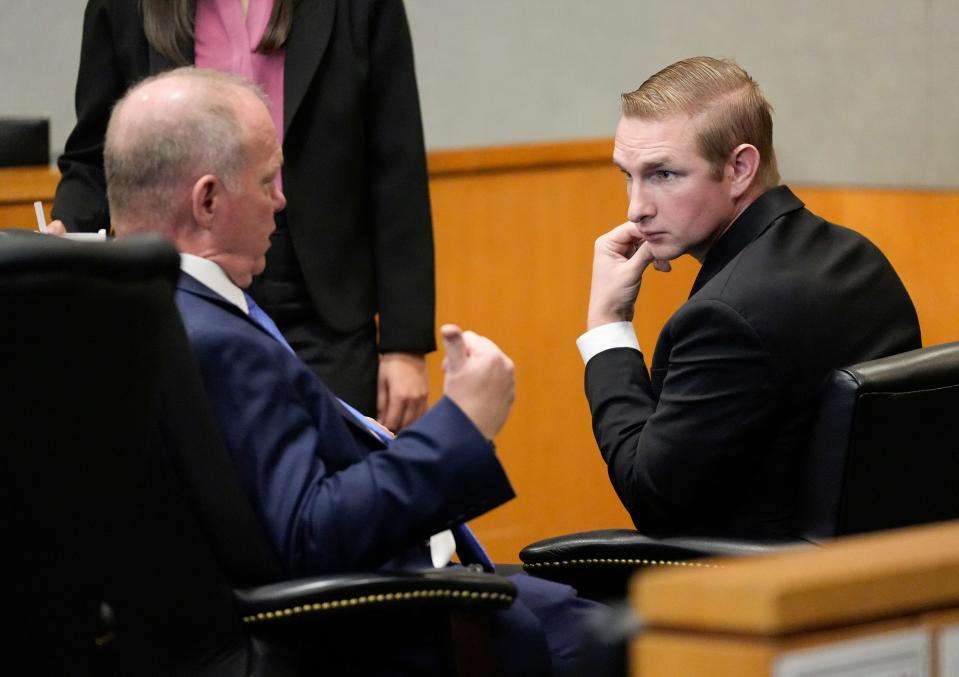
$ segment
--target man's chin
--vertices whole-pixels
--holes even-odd
[[[655,262],[667,263],[677,258],[683,254],[683,252],[678,250],[674,247],[664,244],[657,244],[649,243],[649,253],[652,255]]]
[[[265,258],[253,264],[248,271],[245,271],[245,275],[240,276],[245,283],[246,284],[242,284],[237,280],[233,281],[240,287],[244,289],[248,288],[256,277],[260,275],[265,269]]]

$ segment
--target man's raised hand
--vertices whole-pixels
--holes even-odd
[[[445,324],[440,329],[446,355],[442,363],[445,374],[444,387],[445,394],[461,409],[487,439],[492,440],[505,423],[515,396],[514,364],[491,340],[469,331],[464,332],[457,325]]]

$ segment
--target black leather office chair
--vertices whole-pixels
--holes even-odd
[[[4,401],[2,409],[2,472],[3,578],[8,617],[4,660],[44,675],[233,675],[364,674],[397,669],[390,649],[410,632],[450,640],[436,642],[452,664],[486,675],[476,653],[458,661],[453,645],[476,651],[476,617],[512,603],[516,587],[506,578],[463,570],[390,575],[366,573],[288,580],[237,480],[212,419],[187,339],[172,299],[178,268],[178,254],[163,240],[81,243],[30,233],[1,232],[0,237],[0,305]]]
[[[528,573],[576,584],[588,595],[615,597],[623,596],[627,579],[637,568],[655,566],[704,566],[698,559],[716,555],[746,555],[811,544],[821,544],[840,536],[959,518],[959,342],[932,346],[836,370],[828,381],[815,422],[799,488],[798,508],[793,539],[752,541],[704,537],[651,538],[630,530],[605,530],[579,533],[542,540],[524,548],[520,556]]]
[[[50,164],[49,139],[49,119],[39,117],[0,117],[0,167],[11,167],[45,165]]]

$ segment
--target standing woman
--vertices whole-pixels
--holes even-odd
[[[396,431],[425,411],[427,392],[425,353],[435,350],[433,246],[424,147],[410,36],[402,0],[87,0],[76,94],[77,123],[58,162],[62,174],[52,213],[70,231],[95,231],[109,226],[102,156],[104,134],[112,105],[130,85],[150,74],[189,64],[235,73],[255,81],[265,90],[284,151],[282,186],[289,205],[279,213],[265,272],[255,282],[251,294],[275,320],[294,349],[339,396]]]

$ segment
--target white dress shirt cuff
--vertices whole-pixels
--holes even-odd
[[[576,343],[584,363],[588,363],[590,359],[599,353],[610,349],[624,347],[640,351],[638,340],[632,322],[613,322],[596,327],[586,332],[577,339]]]
[[[449,564],[456,549],[455,539],[451,530],[446,530],[430,537],[429,543],[431,552],[432,563],[435,568],[442,568]]]

